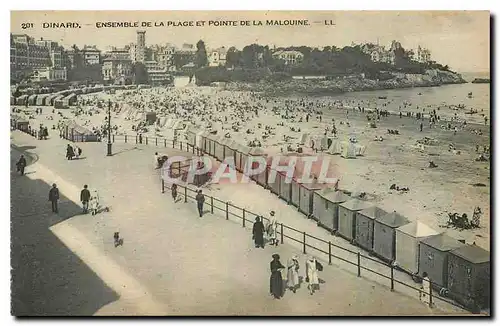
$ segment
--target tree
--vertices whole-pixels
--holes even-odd
[[[196,53],[196,64],[197,68],[199,68],[204,67],[208,65],[208,60],[207,53],[206,49],[205,44],[202,40],[199,40],[196,45],[197,48]]]
[[[226,56],[226,67],[236,67],[240,66],[241,57],[241,53],[233,46],[228,49]]]
[[[134,81],[136,85],[143,84],[147,84],[148,82],[148,75],[147,70],[144,64],[140,62],[136,62],[133,67],[133,69]]]

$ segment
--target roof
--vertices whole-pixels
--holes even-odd
[[[359,214],[374,220],[379,218],[379,217],[387,215],[387,212],[375,206],[374,206],[367,208],[360,211]]]
[[[378,218],[377,221],[385,225],[390,227],[395,228],[408,224],[410,221],[405,217],[395,211],[385,215],[384,215]]]
[[[421,242],[440,251],[449,251],[454,249],[459,248],[465,245],[457,240],[445,234],[439,234],[434,236],[433,236],[423,239]]]
[[[456,249],[452,250],[451,253],[457,256],[462,258],[467,261],[476,264],[484,263],[490,261],[490,252],[476,245],[466,245]]]
[[[425,224],[419,221],[416,221],[402,226],[396,229],[401,232],[416,238],[426,237],[439,234],[439,232],[431,228]]]
[[[251,155],[257,156],[264,155],[265,155],[264,149],[263,151],[260,147],[251,147],[249,150],[248,154]]]
[[[342,203],[348,201],[351,197],[347,195],[340,191],[335,191],[335,189],[333,188],[325,188],[321,190],[316,192],[318,195],[322,197],[328,201],[332,203]]]
[[[357,211],[365,209],[372,206],[372,204],[367,202],[356,199],[352,199],[348,201],[340,204],[339,206],[340,206],[349,210],[353,211]]]

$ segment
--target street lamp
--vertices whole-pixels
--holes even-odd
[[[111,102],[112,101],[108,100],[108,133],[107,152],[107,156],[112,156],[112,151],[111,132]]]

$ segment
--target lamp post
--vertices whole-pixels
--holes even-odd
[[[108,100],[108,133],[107,152],[107,156],[112,156],[112,151],[111,132],[111,102],[112,101]]]

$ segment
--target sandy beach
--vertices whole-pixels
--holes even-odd
[[[326,136],[334,137],[332,130],[335,122],[337,140],[346,141],[355,138],[357,143],[366,147],[365,154],[354,159],[346,159],[319,151],[319,157],[326,157],[337,168],[340,189],[358,193],[364,192],[367,199],[386,211],[396,210],[411,220],[419,220],[433,228],[470,243],[474,243],[486,249],[490,250],[490,162],[477,162],[476,144],[481,153],[490,141],[489,110],[483,110],[473,115],[465,114],[472,108],[459,99],[452,103],[427,104],[419,106],[404,99],[392,97],[367,99],[365,94],[356,101],[356,93],[349,94],[348,98],[328,97],[303,97],[291,98],[269,97],[249,92],[230,91],[213,87],[197,87],[190,85],[180,88],[158,88],[118,91],[114,94],[99,93],[79,96],[78,106],[60,110],[43,106],[43,115],[34,114],[35,107],[18,107],[26,117],[33,116],[29,123],[36,128],[40,122],[55,134],[61,121],[71,120],[106,137],[105,132],[108,101],[112,101],[112,119],[113,133],[117,135],[134,135],[140,133],[144,136],[186,140],[181,130],[175,131],[165,126],[168,119],[179,119],[199,130],[210,130],[244,145],[260,146],[267,154],[278,154],[289,146],[296,147],[305,132],[316,138]],[[470,218],[477,205],[483,212],[480,229],[460,231],[442,227],[448,220],[448,212],[466,213]],[[221,184],[216,187],[228,199],[238,197],[237,185]],[[157,123],[151,125],[144,124],[146,112],[156,112]],[[430,127],[429,115],[435,109],[440,119]],[[417,141],[426,137],[433,139],[432,145],[418,146]],[[392,184],[409,188],[408,193],[389,189]],[[386,116],[368,112],[377,108],[392,113]],[[314,153],[306,144],[302,147],[305,153]],[[416,112],[423,114],[424,120],[415,119]],[[439,167],[432,169],[428,168],[430,160]],[[388,134],[388,129],[399,131],[399,135]],[[261,204],[266,202],[266,198],[259,198]],[[376,128],[370,127],[370,122],[375,122]],[[375,141],[376,137],[382,137],[384,141]],[[489,119],[485,125],[484,116]],[[421,121],[424,128],[420,132]]]

